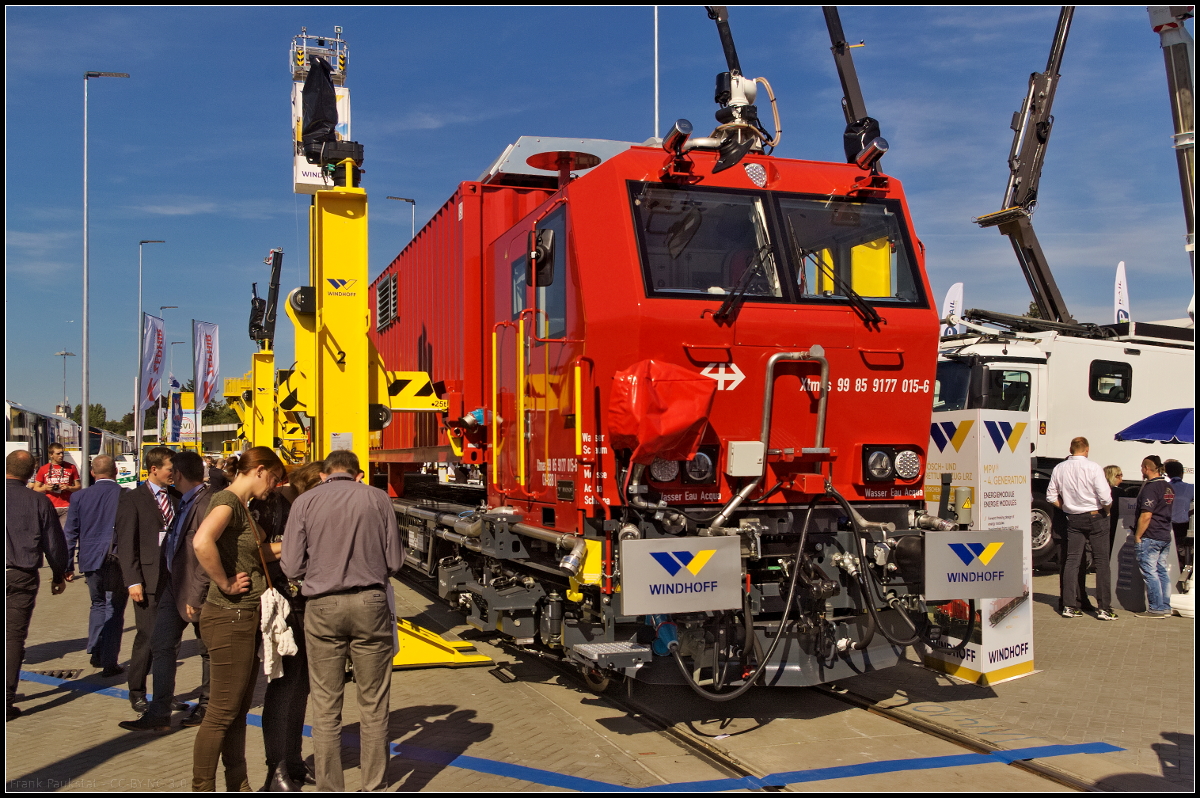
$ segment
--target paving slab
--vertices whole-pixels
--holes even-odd
[[[1106,742],[1126,750],[1111,753],[1060,757],[1041,761],[1044,765],[1070,774],[1095,790],[1194,791],[1194,750],[1195,660],[1194,619],[1175,617],[1151,621],[1121,611],[1116,622],[1100,622],[1092,615],[1067,620],[1057,615],[1058,575],[1034,576],[1034,674],[988,687],[967,684],[922,667],[912,651],[898,667],[845,680],[838,687],[890,710],[998,748],[1007,749],[1066,743]],[[1094,576],[1089,576],[1089,589],[1094,591]]]

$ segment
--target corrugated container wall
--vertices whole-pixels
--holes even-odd
[[[426,371],[450,401],[449,416],[453,422],[477,407],[485,407],[490,388],[491,278],[483,263],[491,242],[543,203],[552,192],[548,190],[485,185],[465,182],[372,284],[370,291],[371,326],[370,333],[389,371]],[[425,462],[447,460],[448,442],[440,427],[440,417],[433,413],[395,413],[391,425],[381,433],[381,446],[373,445],[373,461]],[[377,294],[380,283],[396,275],[396,317],[380,327]]]

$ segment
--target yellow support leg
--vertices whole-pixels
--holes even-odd
[[[399,651],[393,659],[393,669],[410,669],[430,667],[465,667],[494,664],[493,660],[485,655],[477,653],[474,645],[463,641],[449,641],[434,633],[401,618],[397,624]]]

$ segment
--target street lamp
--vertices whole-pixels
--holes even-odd
[[[156,443],[161,443],[162,427],[162,380],[160,375],[159,391],[160,395],[158,401],[156,402],[157,416]],[[164,338],[166,333],[165,316],[165,309],[178,309],[178,306],[159,306],[160,316],[163,320],[163,332]]]
[[[142,350],[144,343],[142,339],[144,332],[143,303],[143,245],[151,243],[167,243],[162,240],[139,240],[138,281],[137,353],[135,379],[134,426],[135,448],[135,474],[140,473],[142,443],[143,439],[144,415],[140,405],[142,370]]]
[[[410,240],[415,239],[415,215],[416,203],[415,199],[392,196],[388,196],[386,199],[406,202],[412,204],[412,230]]]
[[[54,356],[59,356],[63,357],[63,389],[64,393],[63,406],[63,415],[69,417],[70,413],[66,387],[66,358],[72,356],[76,356],[75,354],[65,350],[54,353]]]
[[[81,459],[85,465],[90,462],[89,371],[89,232],[88,209],[88,79],[104,77],[129,78],[129,73],[86,71],[84,77],[83,160],[83,267],[82,290],[83,297],[82,338],[82,378],[81,419],[83,431]],[[88,487],[91,481],[90,468],[83,467],[81,477],[82,487]]]

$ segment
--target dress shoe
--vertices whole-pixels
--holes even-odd
[[[93,653],[90,658],[90,663],[91,667],[95,668],[99,668],[103,667],[98,655]]]
[[[126,669],[122,666],[118,664],[112,666],[104,667],[100,674],[101,678],[110,678],[124,674]]]
[[[151,731],[157,733],[162,733],[170,730],[170,724],[169,719],[151,717],[148,713],[144,713],[138,719],[131,721],[122,721],[118,723],[119,727],[126,730],[135,731]]]
[[[202,723],[205,715],[206,709],[203,705],[198,705],[194,710],[185,717],[180,726],[190,728],[195,727],[199,727]]]
[[[142,715],[146,713],[148,709],[148,703],[144,695],[140,697],[131,697],[131,706],[134,712],[140,715]]]
[[[16,719],[18,717],[22,714],[22,710],[16,706],[8,705],[6,712],[6,722]]]
[[[268,776],[266,782],[260,791],[269,792],[287,792],[302,791],[300,785],[293,781],[285,764],[272,765],[268,762]]]
[[[303,761],[294,763],[288,763],[288,772],[294,782],[300,783],[306,785],[316,785],[315,773],[310,765]]]
[[[190,710],[192,706],[184,702],[177,701],[173,701],[171,705],[171,710],[179,712]]]

